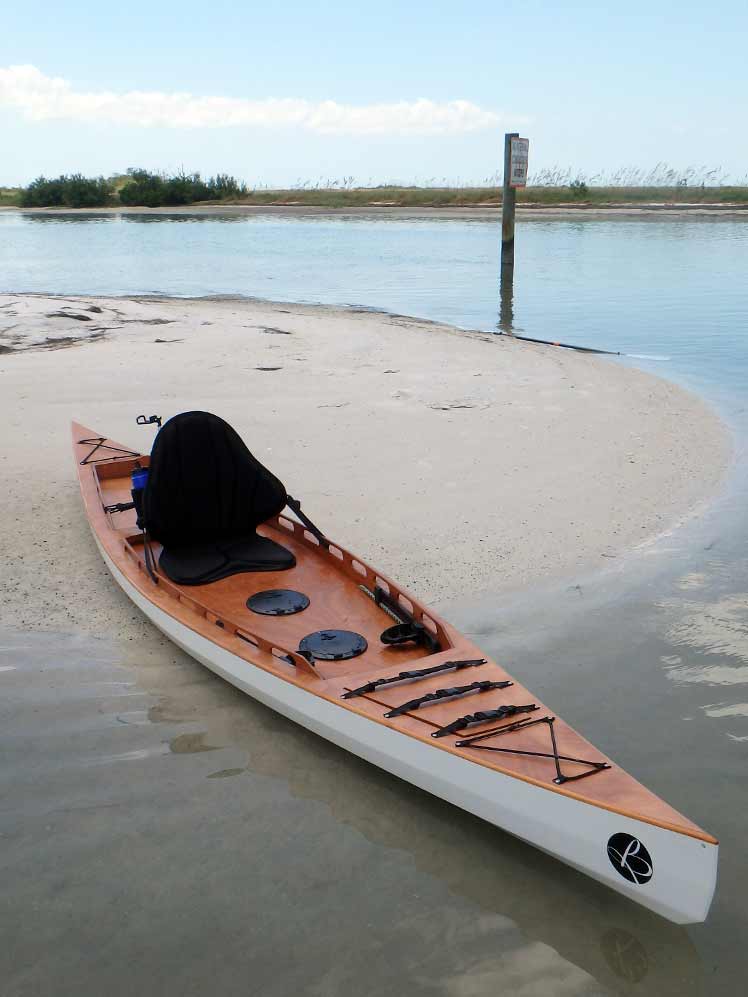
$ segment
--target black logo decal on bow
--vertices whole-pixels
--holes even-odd
[[[630,882],[640,885],[647,883],[653,876],[653,866],[651,857],[645,846],[635,837],[626,833],[616,833],[608,840],[607,849],[608,857],[616,870],[621,876]]]

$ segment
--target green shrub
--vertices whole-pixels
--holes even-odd
[[[157,206],[164,203],[164,180],[160,175],[151,174],[144,170],[130,169],[127,172],[129,179],[121,188],[119,192],[120,202],[125,205]]]
[[[581,179],[577,179],[570,183],[570,188],[573,199],[582,200],[587,198],[589,194],[589,189],[585,181]]]
[[[248,196],[247,185],[233,177],[223,174],[203,180],[199,173],[189,175],[182,173],[172,176],[153,173],[140,169],[129,169],[125,183],[119,189],[119,203],[129,206],[180,206],[200,201],[221,200]],[[114,202],[115,186],[121,185],[119,179],[87,178],[78,173],[51,179],[39,177],[20,192],[21,207],[54,207],[87,208],[106,206]]]
[[[200,201],[219,200],[246,196],[248,192],[245,184],[233,177],[223,174],[205,180],[197,173],[189,175],[182,173],[170,177],[140,169],[128,169],[128,179],[119,192],[120,201],[123,205],[156,207],[161,206],[178,206]]]
[[[112,195],[110,185],[103,177],[93,178],[86,178],[79,174],[62,175],[55,179],[48,179],[42,176],[38,178],[21,191],[20,200],[21,207],[68,207],[73,208],[106,206],[111,203]]]

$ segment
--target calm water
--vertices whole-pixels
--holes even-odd
[[[707,924],[677,928],[530,848],[338,750],[238,693],[155,634],[128,646],[71,634],[0,633],[0,833],[3,837],[5,912],[0,911],[0,977],[12,997],[28,993],[203,995],[209,991],[253,995],[480,997],[508,993],[536,997],[735,995],[744,993],[748,903],[746,764],[748,753],[748,532],[742,476],[688,535],[665,540],[629,571],[579,578],[557,589],[440,608],[615,760],[721,839],[720,883]],[[490,330],[498,324],[498,226],[495,222],[302,218],[42,218],[0,213],[0,290],[112,294],[230,294],[371,306]],[[532,221],[519,227],[514,326],[528,335],[669,358],[648,362],[657,372],[695,384],[745,426],[748,220]]]
[[[440,320],[466,327],[496,329],[498,320],[498,220],[460,220],[388,219],[361,217],[196,216],[42,216],[0,213],[0,290],[118,295],[152,293],[189,296],[235,294],[283,300],[366,306]],[[536,337],[670,358],[656,362],[663,373],[732,392],[745,385],[748,363],[748,217],[744,219],[534,220],[518,225],[514,312],[514,329]]]

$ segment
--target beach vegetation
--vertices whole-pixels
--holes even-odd
[[[118,191],[120,203],[129,206],[143,206],[152,207],[185,205],[199,202],[220,201],[245,197],[248,193],[247,185],[231,176],[222,173],[204,180],[199,173],[189,174],[182,172],[171,176],[135,168],[127,170],[127,178]]]
[[[26,187],[18,189],[0,188],[0,205],[17,206],[28,208],[46,207],[67,208],[91,208],[117,205],[158,207],[186,205],[198,202],[211,202],[245,198],[249,192],[244,182],[224,173],[203,180],[199,173],[187,174],[183,172],[172,175],[151,172],[141,169],[129,169],[126,174],[108,178],[100,177],[88,178],[80,174],[62,175],[54,179],[40,176]]]
[[[78,208],[102,207],[111,203],[112,197],[110,186],[103,177],[87,178],[80,174],[70,174],[51,179],[41,176],[20,191],[20,207],[44,207],[48,206]]]
[[[0,187],[0,207],[9,207],[20,206],[20,188],[4,187]]]
[[[498,207],[502,199],[502,176],[497,172],[476,183],[457,178],[432,176],[417,179],[412,183],[382,183],[349,175],[337,178],[300,179],[285,189],[260,185],[250,188],[242,181],[225,173],[203,179],[200,173],[163,173],[134,168],[108,178],[87,178],[77,174],[50,179],[41,176],[26,188],[0,188],[0,207],[95,208],[109,206],[175,207],[200,203],[318,207],[333,209],[379,207],[405,208]],[[581,209],[624,206],[710,204],[748,207],[748,175],[733,179],[719,168],[695,167],[679,170],[660,162],[650,169],[630,167],[590,175],[559,166],[541,170],[529,177],[528,186],[517,190],[517,203],[525,207],[577,206]]]
[[[585,200],[589,194],[589,189],[586,183],[583,179],[576,179],[571,182],[569,186],[572,197],[576,200]]]

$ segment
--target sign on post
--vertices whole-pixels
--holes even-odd
[[[509,185],[513,188],[524,188],[527,182],[529,149],[529,139],[516,136],[511,136],[510,163],[510,168]]]
[[[516,189],[525,187],[527,182],[528,166],[529,139],[520,137],[518,133],[504,133],[504,165],[502,203],[501,285],[503,296],[508,300],[511,296],[514,262]]]

